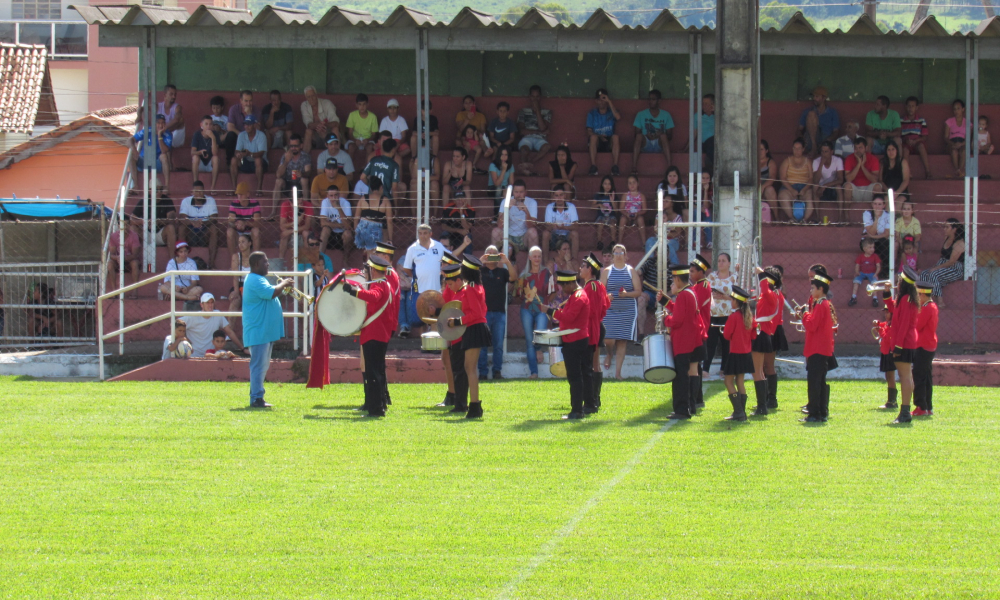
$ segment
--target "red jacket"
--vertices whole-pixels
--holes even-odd
[[[805,339],[804,356],[808,357],[817,354],[828,356],[832,356],[834,352],[834,327],[831,307],[828,300],[824,298],[816,302],[811,310],[803,313],[802,321],[805,332]]]
[[[695,291],[689,286],[679,293],[675,301],[670,301],[666,307],[667,313],[664,317],[664,326],[671,328],[671,337],[674,354],[688,354],[703,344],[706,329],[698,309],[698,299]]]
[[[895,304],[895,299],[889,298],[884,300],[884,305],[886,310],[891,314],[894,312]]]
[[[454,299],[461,301],[463,314],[462,325],[469,326],[487,322],[486,317],[486,311],[485,292],[482,285],[476,285],[466,284],[456,295]]]
[[[759,325],[762,332],[769,335],[773,335],[776,331],[777,325],[780,320],[782,307],[779,296],[771,287],[769,279],[765,278],[760,281],[759,294],[756,306],[756,312],[755,317]]]
[[[757,325],[754,321],[750,329],[745,328],[742,312],[734,311],[729,316],[723,331],[723,337],[731,342],[729,352],[735,354],[746,354],[751,352],[751,343],[757,336]]]
[[[936,333],[938,325],[939,313],[937,305],[933,301],[929,301],[920,308],[916,318],[916,327],[918,339],[917,343],[918,347],[930,352],[936,351],[938,341]]]
[[[785,301],[785,296],[781,290],[773,290],[777,297],[777,305],[778,311],[777,315],[773,320],[776,327],[783,324],[783,317]]]
[[[401,295],[401,287],[399,277],[395,270],[390,267],[386,273],[386,280],[388,283],[391,291],[393,303],[390,307],[396,309],[391,311],[393,314],[392,319],[392,331],[398,330],[398,318]],[[386,311],[390,311],[387,307]]]
[[[570,296],[561,308],[555,310],[552,317],[559,322],[559,330],[580,329],[577,332],[563,336],[563,343],[572,342],[590,338],[590,327],[592,323],[590,301],[588,295],[584,289],[577,289]]]
[[[712,296],[711,287],[707,280],[703,279],[696,283],[691,285],[697,297],[698,306],[698,310],[705,328],[704,338],[708,338],[708,327],[711,318]]]
[[[884,355],[893,353],[892,341],[890,331],[890,322],[881,322],[877,325],[880,338],[880,353]]]
[[[382,310],[378,317],[368,325],[362,328],[360,336],[361,345],[372,340],[388,343],[392,335],[392,318],[393,306],[391,302],[391,291],[387,281],[382,280],[370,283],[367,289],[354,282],[349,282],[357,288],[357,297],[365,301],[367,306],[366,323],[377,311]]]
[[[589,304],[589,319],[588,336],[590,340],[590,345],[594,346],[598,344],[600,339],[600,330],[602,321],[606,314],[610,306],[610,300],[607,293],[606,287],[598,280],[591,280],[584,285],[584,290],[588,298]]]
[[[917,339],[916,320],[918,309],[916,305],[907,298],[900,298],[894,312],[890,330],[894,349],[917,349]]]

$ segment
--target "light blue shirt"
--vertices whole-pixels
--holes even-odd
[[[658,114],[655,118],[649,109],[645,109],[637,114],[632,125],[641,131],[643,136],[662,134],[669,130],[674,128],[675,124],[670,113],[660,108]]]
[[[244,282],[242,316],[243,314],[244,346],[253,346],[276,341],[284,337],[284,324],[281,305],[278,298],[273,297],[275,288],[264,277],[254,273],[248,273]]]
[[[701,120],[700,135],[702,143],[708,139],[714,137],[715,131],[715,119],[714,115],[701,114]]]

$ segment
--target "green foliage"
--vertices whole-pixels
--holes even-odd
[[[785,3],[777,0],[773,0],[760,9],[759,22],[760,29],[765,31],[773,28],[780,29],[797,12],[798,8],[789,6]]]
[[[529,4],[524,3],[509,7],[500,16],[500,22],[515,22],[525,15],[525,13],[533,7],[551,14],[558,18],[559,22],[565,25],[573,24],[574,20],[566,7],[559,3],[555,2],[533,2]]]

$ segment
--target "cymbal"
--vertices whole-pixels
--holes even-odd
[[[443,297],[441,293],[435,290],[428,290],[419,295],[416,302],[416,310],[419,318],[426,323],[431,324],[437,310],[443,308],[444,304]]]
[[[460,339],[468,327],[464,325],[449,326],[448,321],[453,318],[462,318],[464,314],[459,307],[448,307],[442,309],[436,324],[438,332],[442,338],[450,342]]]

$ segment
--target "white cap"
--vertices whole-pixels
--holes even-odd
[[[387,102],[387,107],[399,107],[399,103],[398,102],[395,98],[391,99]]]
[[[203,293],[200,299],[200,303],[204,303],[210,300],[215,300],[215,298],[213,294],[209,292],[204,292],[206,293]]]

